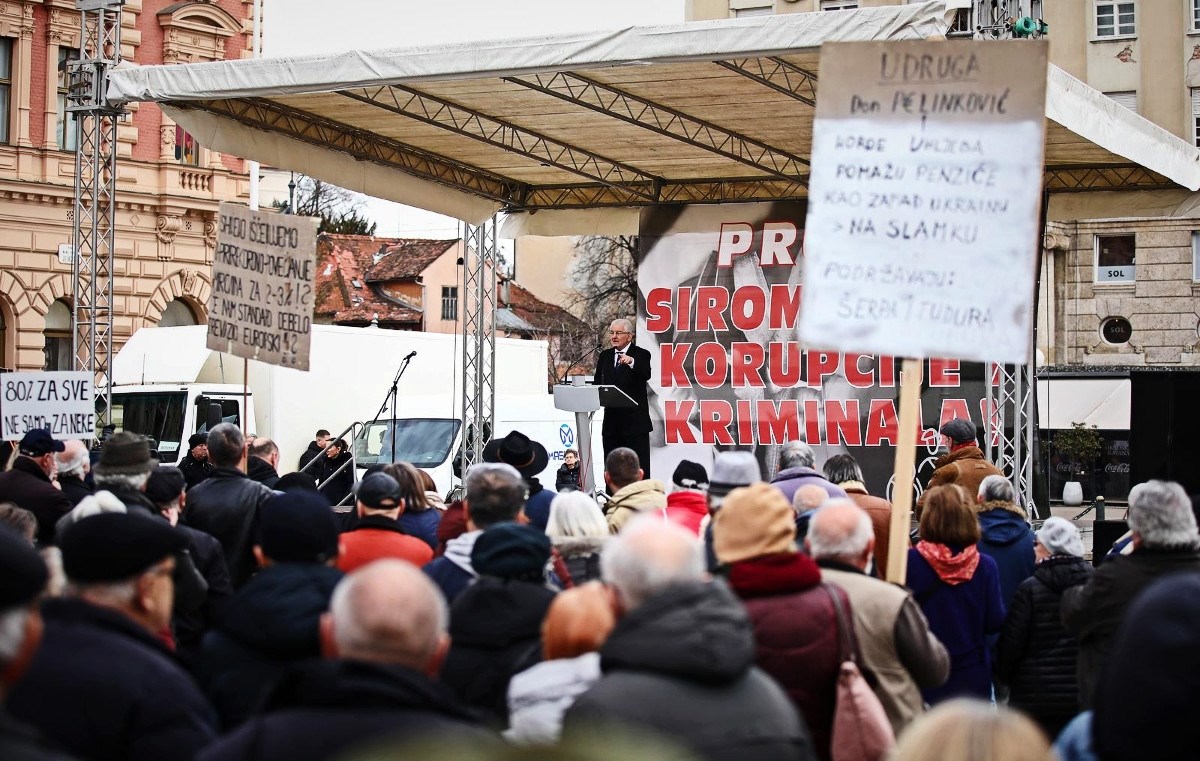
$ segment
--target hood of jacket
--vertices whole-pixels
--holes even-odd
[[[492,649],[503,649],[514,643],[540,637],[541,625],[547,610],[556,593],[552,589],[537,583],[487,577],[482,577],[458,595],[451,608],[449,631],[453,644]]]
[[[319,617],[327,610],[333,590],[342,577],[342,572],[329,566],[314,564],[281,563],[265,567],[249,580],[226,604],[221,630],[238,642],[281,658],[294,658],[319,655]]]
[[[1086,583],[1091,578],[1093,571],[1093,565],[1084,558],[1060,555],[1048,558],[1037,565],[1034,572],[1035,578],[1053,591],[1061,594],[1066,589]]]
[[[1006,509],[991,509],[978,514],[982,538],[988,544],[996,546],[1009,546],[1023,539],[1028,540],[1028,536],[1031,530],[1029,526],[1021,516]]]
[[[417,671],[400,666],[377,664],[351,660],[321,660],[306,662],[287,671],[266,696],[263,711],[296,708],[376,711],[401,710],[426,711],[452,716],[475,723],[479,717],[471,710],[459,704],[451,689]]]
[[[801,592],[812,588],[821,583],[821,572],[815,561],[805,554],[796,551],[761,556],[731,564],[728,568],[728,577],[730,585],[741,598],[751,598]]]
[[[695,513],[702,516],[708,515],[707,493],[692,489],[679,489],[667,494],[667,510],[681,510]]]
[[[475,542],[482,533],[482,529],[467,532],[447,542],[443,557],[474,577],[477,576],[471,561],[471,555]]]
[[[688,681],[709,684],[727,684],[741,677],[753,664],[755,652],[753,630],[746,611],[724,582],[716,580],[705,582],[687,582],[674,585],[647,600],[620,620],[600,651],[603,672],[628,670],[657,673]]]
[[[309,442],[306,452],[319,453],[323,451],[323,448],[319,446],[315,440]]]
[[[564,557],[586,556],[598,553],[602,550],[609,537],[582,536],[584,537],[551,537],[552,547]]]

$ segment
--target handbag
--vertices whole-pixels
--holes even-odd
[[[831,758],[835,761],[880,761],[895,746],[895,735],[884,708],[858,667],[855,653],[857,649],[854,631],[838,594],[827,585],[823,585],[833,601],[837,622],[841,663],[837,682],[835,710],[831,736]]]

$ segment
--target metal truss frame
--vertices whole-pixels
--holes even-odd
[[[1013,484],[1017,503],[1024,505],[1032,516],[1037,515],[1033,485],[1035,401],[1035,378],[1030,364],[1010,365],[989,363],[985,366],[986,408],[987,421],[985,425],[985,456],[1008,475]]]
[[[110,422],[110,401],[113,319],[113,263],[115,244],[117,126],[122,110],[107,106],[104,96],[109,70],[120,61],[122,0],[76,0],[80,13],[81,35],[80,58],[67,64],[67,111],[75,115],[76,146],[72,236],[73,252],[73,355],[76,368],[94,373],[96,388],[104,394],[99,420],[102,425]]]
[[[498,233],[497,218],[493,217],[480,225],[462,224],[463,255],[462,304],[462,445],[459,453],[461,472],[464,478],[470,465],[482,462],[483,448],[494,432],[495,380],[495,327]]]
[[[775,148],[762,142],[620,89],[574,73],[559,72],[506,77],[506,81],[540,92],[738,162],[773,176],[806,184],[804,167],[810,165],[806,159]]]
[[[1044,173],[1044,189],[1048,192],[1078,192],[1138,189],[1179,189],[1178,184],[1141,166],[1119,165],[1093,166],[1059,166],[1048,168]]]
[[[813,107],[816,105],[818,76],[779,57],[762,57],[722,61],[715,61],[716,64]]]
[[[570,172],[606,186],[626,190],[651,202],[659,178],[628,165],[498,118],[398,84],[357,91],[340,91],[339,95],[370,105],[494,146],[537,162]]]

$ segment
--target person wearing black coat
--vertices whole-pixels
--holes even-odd
[[[217,626],[204,637],[198,674],[226,729],[238,726],[249,717],[272,684],[291,666],[320,657],[320,618],[328,608],[334,588],[344,575],[333,566],[338,554],[338,526],[328,505],[319,494],[300,491],[274,497],[263,509],[257,552],[264,567],[228,600]]]
[[[209,436],[209,457],[217,466],[212,476],[188,491],[183,524],[214,536],[222,544],[234,590],[244,584],[255,571],[257,564],[252,550],[261,509],[275,494],[271,489],[248,478],[243,470],[246,457],[244,437],[237,427],[226,422],[214,427]]]
[[[1093,572],[1091,564],[1083,558],[1084,547],[1074,526],[1062,518],[1052,517],[1045,522],[1037,534],[1036,550],[1038,561],[1033,575],[1016,587],[998,642],[994,671],[998,680],[1010,687],[1009,705],[1021,709],[1037,721],[1049,737],[1056,737],[1063,728],[1080,710],[1076,666],[1078,647],[1077,640],[1063,629],[1060,610],[1062,595],[1065,590],[1087,583]]]
[[[450,610],[450,628],[451,648],[441,673],[442,680],[453,689],[463,702],[487,713],[491,722],[501,727],[508,721],[507,690],[512,676],[535,664],[541,658],[541,626],[547,610],[556,593],[545,584],[546,566],[550,557],[550,539],[532,527],[513,523],[500,523],[485,530],[474,543],[471,556],[472,566],[481,577],[457,596]]]
[[[181,460],[178,466],[185,476],[186,488],[190,489],[208,478],[213,474],[215,467],[208,457],[207,444],[207,435],[202,433],[196,433],[189,438],[188,451]]]
[[[38,546],[48,546],[54,543],[55,523],[73,508],[69,498],[52,484],[49,474],[53,472],[55,453],[64,451],[65,447],[61,441],[54,440],[45,429],[33,429],[24,436],[19,446],[19,454],[13,462],[11,469],[0,473],[0,500],[12,502],[33,514],[37,521],[37,529],[35,540]]]
[[[608,333],[611,346],[598,354],[593,383],[600,385],[613,385],[634,401],[635,407],[610,407],[605,410],[602,432],[604,458],[616,448],[628,447],[638,454],[644,480],[651,477],[649,453],[649,434],[653,429],[648,406],[647,384],[651,376],[651,356],[649,351],[633,344],[634,326],[629,320],[620,319],[612,321]]]
[[[211,707],[159,636],[169,626],[172,556],[184,548],[184,538],[161,520],[123,513],[106,513],[79,520],[59,540],[64,570],[78,597],[46,599],[41,610],[45,626],[41,644],[23,677],[6,697],[6,707],[16,719],[30,723],[64,749],[90,761],[155,761],[190,758],[215,737],[215,719]],[[127,580],[133,579],[133,592],[125,592]],[[96,551],[104,547],[120,548],[118,552]]]
[[[309,470],[318,482],[320,492],[325,495],[332,505],[338,505],[349,495],[354,485],[353,465],[347,465],[343,470],[342,466],[353,458],[344,439],[338,439],[329,442],[316,464]]]

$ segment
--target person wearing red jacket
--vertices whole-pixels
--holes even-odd
[[[667,496],[666,507],[659,511],[659,515],[664,519],[682,526],[698,536],[702,536],[709,519],[709,513],[707,501],[708,476],[704,466],[688,460],[681,460],[676,468],[672,477],[672,491]]]
[[[336,566],[345,573],[350,573],[360,567],[382,558],[402,559],[421,567],[433,558],[433,551],[426,542],[404,533],[398,520],[405,507],[400,485],[392,476],[381,472],[367,475],[358,487],[356,508],[360,517],[355,529],[341,535],[342,550]]]

